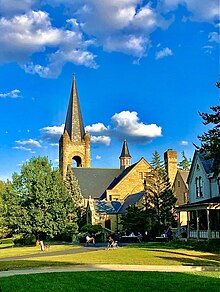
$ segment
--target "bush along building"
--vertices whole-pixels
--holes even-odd
[[[65,179],[68,167],[72,166],[72,161],[75,161],[76,167],[72,168],[74,174],[78,181],[83,199],[84,205],[87,211],[87,223],[96,224],[101,224],[103,227],[112,232],[116,232],[121,229],[120,220],[120,216],[125,213],[128,206],[136,204],[144,195],[144,181],[151,170],[152,166],[142,157],[140,160],[133,164],[131,162],[131,156],[129,150],[127,141],[124,140],[121,153],[119,157],[120,168],[90,168],[90,136],[88,132],[85,132],[81,110],[78,95],[75,78],[74,78],[67,112],[64,131],[59,142],[59,166],[64,179]],[[172,150],[168,150],[165,155],[165,164],[173,184],[177,170],[177,153]]]

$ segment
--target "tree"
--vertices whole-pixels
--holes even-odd
[[[5,190],[5,186],[4,182],[0,180],[0,238],[2,238],[6,237],[9,233],[10,232],[7,227],[4,226],[3,208],[3,195]]]
[[[143,209],[143,206],[140,206],[132,205],[127,207],[127,212],[121,216],[121,219],[120,224],[122,224],[123,230],[124,230],[129,234],[132,232],[138,233],[139,232],[143,233],[142,234],[146,231],[149,230],[148,218],[146,213]]]
[[[66,188],[68,193],[71,197],[73,201],[74,209],[75,212],[77,216],[77,221],[79,228],[86,224],[85,215],[85,208],[83,208],[83,197],[81,193],[80,187],[77,179],[72,170],[72,166],[68,166],[67,171],[66,178],[64,182]]]
[[[206,132],[200,136],[198,136],[201,142],[201,146],[199,147],[195,145],[201,154],[203,154],[204,158],[209,159],[215,159],[215,163],[213,167],[215,174],[218,174],[220,171],[220,106],[214,106],[209,108],[214,112],[212,113],[199,113],[203,120],[203,124],[206,125],[214,125],[214,127]]]
[[[179,169],[184,170],[188,170],[186,171],[190,170],[191,164],[191,159],[188,159],[185,154],[183,150],[182,155],[183,159],[178,165]]]
[[[73,219],[74,207],[72,199],[66,190],[59,170],[53,169],[46,157],[39,157],[37,158],[33,157],[30,162],[22,166],[21,173],[20,175],[16,173],[13,174],[12,182],[7,181],[5,192],[3,196],[4,204],[4,215],[7,226],[13,230],[15,234],[21,234],[25,235],[30,234],[34,234],[36,238],[48,236],[53,237],[64,232],[68,226],[73,234],[77,229],[77,224]]]
[[[152,229],[156,229],[156,233],[160,236],[161,229],[166,227],[166,225],[170,223],[173,219],[172,209],[173,209],[175,205],[176,199],[171,188],[170,182],[166,172],[163,164],[157,151],[155,151],[153,155],[153,159],[151,163],[152,168],[147,177],[145,181],[145,194],[143,198],[143,205],[145,209],[149,214],[151,218],[152,225]]]

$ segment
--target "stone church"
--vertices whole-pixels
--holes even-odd
[[[144,180],[151,168],[150,164],[143,157],[138,161],[131,165],[131,157],[128,146],[127,141],[124,140],[121,153],[119,157],[120,168],[90,168],[90,136],[88,132],[85,132],[78,94],[77,90],[75,76],[73,80],[69,103],[66,118],[64,131],[59,142],[59,167],[65,180],[68,165],[72,165],[73,159],[77,167],[73,167],[73,171],[79,183],[82,194],[84,198],[84,203],[87,207],[87,222],[93,224],[100,224],[105,228],[113,232],[117,232],[121,228],[120,223],[120,215],[126,212],[126,208],[130,205],[137,203],[143,195],[144,184]],[[164,154],[165,162],[171,183],[173,182],[177,171],[177,153],[170,149]]]

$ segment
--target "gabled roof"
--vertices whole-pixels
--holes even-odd
[[[78,181],[80,186],[81,192],[84,198],[88,198],[90,196],[93,198],[97,198],[101,196],[105,191],[109,185],[121,172],[121,170],[117,168],[117,169],[94,168],[87,168],[75,167],[77,168],[73,168],[74,175],[75,175]]]
[[[67,131],[69,135],[71,141],[80,142],[84,139],[85,131],[81,112],[80,105],[78,97],[78,93],[77,90],[75,76],[73,79],[72,88],[70,96],[65,125],[64,132]]]
[[[187,183],[187,180],[189,175],[189,171],[187,170],[178,170],[179,173],[182,179],[186,186]]]
[[[191,167],[187,181],[188,184],[193,173],[195,169],[195,163],[196,159],[200,159],[199,160],[206,175],[212,173],[212,168],[215,162],[214,159],[205,159],[203,155],[197,151],[195,151],[193,158]]]
[[[118,212],[118,213],[122,214],[127,212],[127,210],[126,210],[128,206],[136,204],[143,196],[144,195],[144,191],[134,194],[131,194],[126,197],[121,207]]]
[[[112,214],[116,214],[120,208],[121,206],[121,202],[119,201],[112,201],[98,200],[94,200],[94,206],[96,213],[101,213]]]
[[[123,145],[121,154],[119,158],[127,157],[131,158],[131,156],[129,152],[128,146],[125,138]]]
[[[107,189],[112,189],[127,175],[135,166],[135,165],[139,162],[135,163],[123,170],[111,183],[108,187]]]
[[[201,153],[197,152],[197,154],[201,162],[206,173],[208,174],[212,172],[212,168],[214,164],[214,159],[208,159],[210,160],[205,159]]]

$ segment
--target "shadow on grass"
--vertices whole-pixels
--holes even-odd
[[[46,261],[22,260],[18,260],[16,261],[10,261],[0,262],[0,271],[5,271],[9,270],[22,269],[36,268],[53,267],[57,267],[72,266],[76,264],[74,263],[73,263],[57,261],[49,262],[51,261]],[[79,265],[79,263],[75,263],[78,265]]]
[[[150,250],[150,251],[163,253],[176,255],[179,256],[179,255],[182,256],[186,257],[185,259],[176,257],[167,257],[165,256],[160,258],[166,259],[170,259],[180,261],[185,260],[186,262],[193,261],[197,263],[197,262],[201,262],[203,264],[197,264],[200,265],[211,265],[220,266],[220,255],[218,254],[213,254],[209,255],[205,254],[198,255],[194,254],[192,255],[185,253],[181,252],[177,252],[165,250],[151,249]],[[192,257],[195,258],[199,258],[197,259],[192,259]],[[197,265],[196,263],[195,265]]]
[[[217,273],[174,273],[152,272],[127,272],[103,271],[99,272],[95,271],[96,272],[78,272],[70,273],[72,272],[28,275],[13,276],[8,278],[1,278],[0,288],[5,292],[14,291],[18,292],[27,291],[31,292],[40,291],[66,291],[64,292],[73,291],[90,291],[101,292],[110,291],[113,289],[120,292],[125,291],[127,292],[132,291],[208,291],[211,289],[217,291],[219,287],[219,280]]]

